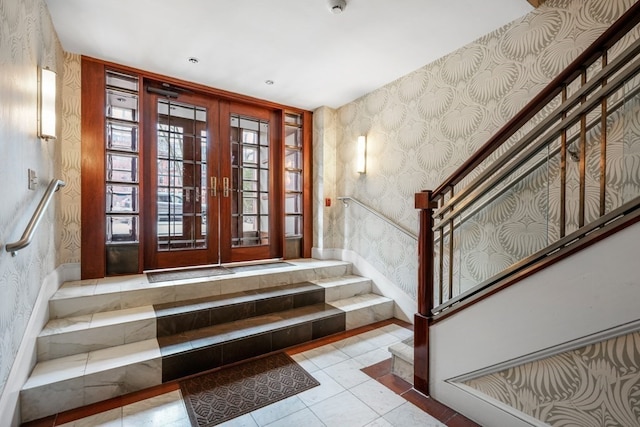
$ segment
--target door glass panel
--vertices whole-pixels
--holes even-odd
[[[207,249],[206,231],[207,217],[206,195],[207,191],[207,109],[187,104],[174,102],[162,98],[158,103],[157,158],[157,238],[159,251],[175,251],[191,249]]]
[[[236,115],[232,115],[230,120],[231,130],[232,202],[231,214],[232,218],[232,247],[264,245],[269,244],[269,212],[268,208],[269,188],[269,123],[262,120]]]

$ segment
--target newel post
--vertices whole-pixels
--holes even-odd
[[[414,388],[425,395],[429,395],[429,335],[430,313],[433,301],[433,247],[434,243],[433,228],[433,205],[431,201],[431,190],[426,190],[415,194],[415,207],[420,210],[419,221],[418,258],[418,288],[417,297],[418,311],[414,317]]]

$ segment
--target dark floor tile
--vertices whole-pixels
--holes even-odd
[[[396,393],[401,395],[411,389],[412,385],[399,377],[392,374],[387,374],[377,379],[377,381],[381,383]]]
[[[265,333],[263,334],[257,335],[240,339],[222,344],[222,362],[225,365],[243,360],[264,354],[270,353],[272,348],[271,341],[271,333]]]
[[[167,382],[190,375],[209,370],[218,367],[222,365],[222,345],[201,348],[181,353],[175,354],[171,356],[162,358],[162,381]]]
[[[447,420],[447,423],[446,423],[448,427],[482,427],[481,425],[476,423],[469,419],[459,414],[455,414],[451,419]]]
[[[320,288],[315,290],[294,295],[293,298],[293,306],[294,308],[312,305],[325,302],[325,288]]]
[[[375,379],[377,379],[383,376],[391,373],[392,358],[385,360],[370,366],[361,369],[364,373]]]
[[[334,315],[327,318],[322,319],[312,322],[312,338],[315,339],[324,337],[330,335],[345,331],[346,327],[346,316],[344,312]]]
[[[210,310],[210,325],[216,325],[252,317],[256,315],[256,307],[254,301],[247,302],[214,308]]]
[[[309,341],[312,339],[312,327],[311,323],[305,323],[305,324],[289,327],[282,330],[274,331],[272,334],[272,350],[274,351],[283,349]]]
[[[262,300],[257,300],[255,303],[255,311],[257,316],[267,314],[275,313],[292,309],[294,306],[293,302],[294,300],[292,295],[282,295],[284,296],[279,296]]]

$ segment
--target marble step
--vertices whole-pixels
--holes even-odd
[[[370,293],[368,294],[358,295],[331,302],[330,304],[346,313],[346,329],[349,330],[394,317],[394,301],[389,298],[375,294]]]
[[[50,315],[52,319],[75,317],[102,312],[127,309],[155,304],[159,304],[272,287],[274,286],[340,277],[351,274],[351,264],[343,261],[305,259],[305,260],[286,261],[290,266],[275,268],[240,271],[232,274],[196,279],[188,279],[149,283],[145,274],[68,282],[62,285],[49,302]]]
[[[162,380],[166,382],[189,375],[219,367],[307,342],[329,335],[345,331],[345,312],[323,302],[311,305],[225,323],[158,338],[162,359]]]
[[[359,295],[372,293],[372,283],[370,279],[361,276],[353,275],[347,275],[340,277],[336,277],[326,278],[310,281],[325,288],[326,302],[331,302]]]
[[[355,276],[325,278],[313,281],[318,285],[310,283],[283,285],[198,299],[123,309],[50,320],[37,338],[37,354],[39,362],[66,356],[168,335],[191,329],[195,329],[226,321],[238,320],[243,316],[256,315],[293,308],[307,304],[334,301],[339,297],[345,298],[369,292],[371,288],[371,280]]]
[[[357,321],[374,316],[378,319],[393,317],[392,301],[372,294],[366,294],[328,303],[320,303],[222,324],[169,336],[144,340],[38,362],[21,392],[22,421],[28,421],[48,416],[54,413],[97,402],[149,387],[186,375],[303,343],[345,330],[349,319],[355,314]],[[363,314],[368,304],[370,308],[370,314]],[[47,397],[54,393],[58,397],[54,400]]]
[[[414,381],[414,337],[411,336],[398,343],[390,346],[389,351],[392,355],[392,365],[391,372],[397,376],[412,384]]]

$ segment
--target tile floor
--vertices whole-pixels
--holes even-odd
[[[396,426],[400,427],[421,426],[446,426],[428,413],[430,406],[422,404],[427,399],[412,391],[409,384],[389,374],[390,364],[388,347],[411,335],[412,331],[397,322],[388,321],[377,324],[375,328],[362,328],[351,335],[303,345],[288,351],[291,356],[320,382],[320,386],[234,419],[221,425],[225,427],[285,426],[306,427]],[[74,414],[60,414],[49,423],[29,423],[30,427],[38,425],[73,427],[97,426],[122,427],[158,426],[187,427],[191,426],[177,383],[165,385],[151,397],[129,403],[125,400],[111,405],[115,407],[78,419],[82,411],[76,410]],[[440,410],[439,419],[455,421],[454,425],[476,425],[441,405],[435,409]]]

